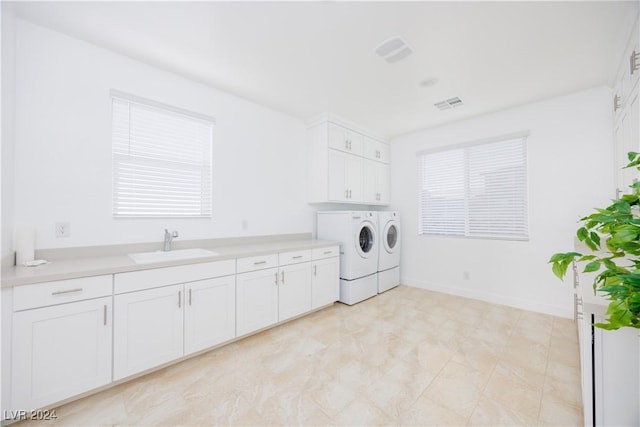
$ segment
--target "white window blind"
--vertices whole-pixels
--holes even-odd
[[[420,185],[420,219],[419,230],[420,234],[429,234],[466,237],[478,237],[523,240],[528,239],[528,213],[526,143],[526,135],[519,136],[466,145],[443,151],[419,153]]]
[[[168,106],[113,95],[112,100],[113,194],[113,217],[212,217],[212,139],[213,121]]]

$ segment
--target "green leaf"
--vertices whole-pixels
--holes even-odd
[[[600,244],[600,236],[595,232],[590,232],[590,238],[599,248]]]
[[[582,227],[578,229],[576,234],[578,239],[581,241],[583,241],[587,238],[589,233],[585,227]]]
[[[628,159],[630,162],[634,160],[640,153],[634,152],[628,152],[627,155]]]
[[[597,271],[600,269],[601,263],[598,261],[592,261],[585,266],[584,271],[586,273]]]

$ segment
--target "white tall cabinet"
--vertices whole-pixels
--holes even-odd
[[[389,150],[388,144],[367,134],[356,125],[346,121],[327,116],[311,124],[307,129],[308,149],[308,200],[312,203],[328,202],[373,205],[388,205],[390,201]]]
[[[629,186],[639,179],[638,171],[634,168],[624,169],[628,163],[627,152],[640,152],[640,111],[639,106],[640,82],[640,29],[637,21],[627,45],[624,56],[619,66],[614,92],[613,106],[614,110],[614,138],[615,150],[616,190],[616,198],[630,191]]]

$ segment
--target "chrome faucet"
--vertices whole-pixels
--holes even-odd
[[[179,236],[177,231],[173,231],[172,233],[169,233],[168,229],[165,229],[164,240],[163,251],[170,251],[171,249],[171,245],[173,238],[177,238]]]

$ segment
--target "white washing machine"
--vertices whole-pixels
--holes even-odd
[[[380,236],[378,263],[378,277],[377,292],[381,293],[399,285],[400,279],[399,267],[400,261],[400,220],[398,212],[390,211],[380,211],[378,214],[378,228]]]
[[[327,239],[340,241],[340,301],[350,305],[354,304],[377,294],[378,248],[377,213],[370,211],[326,211],[317,213],[317,238],[322,239]]]

